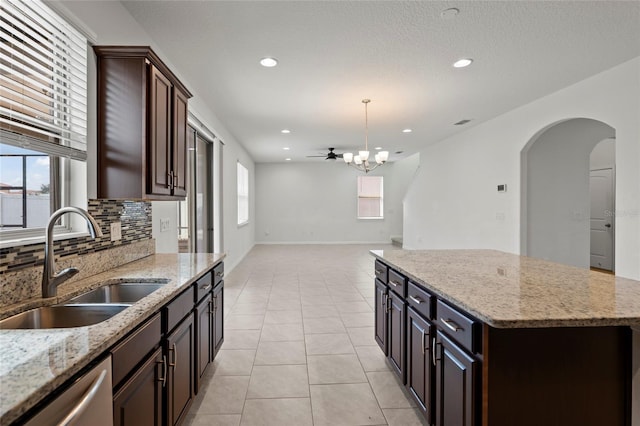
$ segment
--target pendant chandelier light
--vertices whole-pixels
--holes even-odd
[[[373,170],[387,161],[389,155],[388,151],[381,151],[376,154],[374,158],[376,163],[372,165],[369,161],[368,138],[368,104],[372,101],[369,99],[363,99],[362,102],[365,106],[365,147],[364,151],[359,151],[358,155],[354,155],[353,153],[344,153],[343,158],[346,164],[352,166],[361,171],[367,173]]]

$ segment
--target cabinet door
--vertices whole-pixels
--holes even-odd
[[[422,410],[430,425],[432,420],[432,392],[433,380],[431,356],[431,335],[432,325],[411,308],[407,309],[407,360],[406,364],[407,376],[407,386],[411,393],[417,401],[421,410]]]
[[[220,348],[224,340],[224,319],[223,321],[224,313],[224,291],[223,289],[224,283],[220,283],[213,291],[214,324],[214,331],[212,359]]]
[[[212,355],[213,317],[210,312],[213,312],[213,301],[210,295],[203,299],[197,307],[195,312],[196,326],[196,364],[195,393],[199,391],[200,380],[209,365]]]
[[[404,384],[405,382],[405,328],[405,302],[401,297],[390,291],[388,292],[387,305],[389,311],[388,316],[388,336],[389,358],[392,364]]]
[[[388,355],[387,334],[387,295],[388,291],[386,285],[376,279],[375,284],[375,339],[385,355]]]
[[[149,188],[146,189],[152,194],[171,195],[171,179],[170,175],[172,167],[171,162],[171,142],[172,136],[171,131],[172,121],[171,117],[172,99],[172,86],[170,81],[154,67],[150,65],[150,88],[149,111],[149,129],[148,160],[150,165]]]
[[[437,426],[472,426],[478,424],[476,409],[476,400],[478,396],[476,390],[477,384],[477,371],[478,362],[469,356],[460,348],[439,331],[437,333],[435,349],[436,353],[436,408],[435,413]]]
[[[187,153],[188,146],[187,145],[188,132],[189,128],[187,122],[188,116],[187,109],[188,97],[178,90],[174,88],[173,99],[173,154],[172,158],[173,182],[173,195],[178,196],[185,197],[187,193],[187,164],[188,160]]]
[[[194,339],[195,335],[193,315],[190,313],[166,339],[166,348],[168,365],[167,398],[167,407],[168,425],[173,426],[182,422],[193,399],[194,381],[195,368],[194,367],[194,348],[195,350]]]
[[[162,422],[162,395],[163,385],[166,381],[167,365],[162,353],[162,348],[158,348],[114,396],[113,401],[114,426],[160,426]]]

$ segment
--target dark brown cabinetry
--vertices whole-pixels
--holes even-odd
[[[224,296],[223,298],[224,291],[222,283],[218,283],[214,289],[212,294],[213,308],[213,328],[212,326],[213,334],[213,340],[212,338],[213,346],[211,360],[215,356],[222,345],[224,341],[224,329],[223,325],[224,305]]]
[[[387,309],[386,307],[388,290],[386,285],[380,281],[376,279],[375,284],[375,339],[385,355],[388,355],[387,334]]]
[[[202,300],[197,307],[195,312],[196,324],[196,347],[197,345],[196,354],[197,360],[196,364],[195,391],[197,393],[200,386],[200,381],[203,376],[213,357],[212,351],[213,347],[213,300],[210,294]]]
[[[406,364],[407,378],[407,387],[417,402],[419,407],[430,424],[432,420],[433,405],[432,396],[432,380],[433,375],[432,354],[432,327],[431,323],[424,319],[412,308],[408,308],[407,313],[407,340],[406,344],[407,350]]]
[[[438,331],[435,341],[435,396],[436,400],[435,413],[437,426],[457,425],[462,426],[471,426],[479,424],[478,419],[479,410],[476,409],[477,394],[476,390],[478,370],[478,361],[466,354],[463,350],[440,331]]]
[[[167,200],[184,198],[186,194],[187,104],[191,94],[148,46],[93,46],[97,56],[98,80],[98,177],[97,194],[98,198]]]
[[[388,294],[387,304],[388,312],[388,347],[389,351],[388,356],[390,361],[396,372],[404,382],[405,364],[405,305],[403,298],[390,291]]]
[[[166,379],[166,363],[163,353],[162,348],[158,348],[121,388],[113,396],[114,426],[126,426],[130,425],[141,426],[162,426],[162,406],[163,384]]]
[[[175,330],[168,335],[165,342],[165,349],[167,356],[168,367],[166,400],[167,406],[167,424],[171,426],[180,424],[184,419],[193,400],[194,393],[195,349],[195,330],[193,317],[189,314],[178,326]]]

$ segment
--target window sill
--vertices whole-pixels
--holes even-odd
[[[358,217],[357,220],[384,220],[384,217]]]
[[[38,235],[40,236],[27,237],[23,237],[6,240],[3,238],[0,242],[0,248],[18,247],[28,245],[44,243],[45,241],[45,235]],[[55,241],[84,237],[89,235],[89,233],[85,231],[83,232],[75,232],[67,232],[55,234],[53,240]]]
[[[246,226],[249,225],[250,222],[248,221],[241,223],[236,226],[239,228],[241,228]]]

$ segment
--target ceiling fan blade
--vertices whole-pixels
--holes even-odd
[[[318,158],[322,157],[326,157],[326,155],[314,155],[312,156],[306,156],[307,158],[311,158],[318,157]]]

